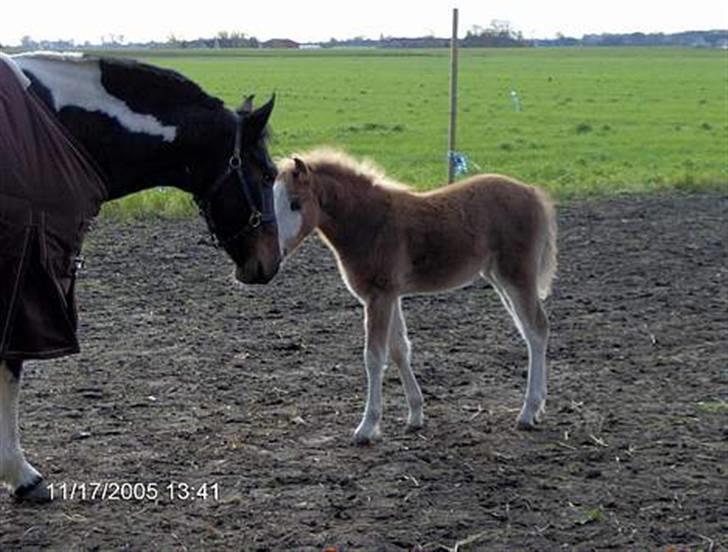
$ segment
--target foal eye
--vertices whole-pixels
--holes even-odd
[[[300,200],[296,199],[292,199],[289,206],[291,211],[298,211],[301,209],[301,205]]]

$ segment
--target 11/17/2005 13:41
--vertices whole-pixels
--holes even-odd
[[[148,501],[167,500],[172,502],[183,501],[218,501],[220,495],[219,482],[210,483],[206,482],[197,485],[184,482],[172,481],[163,483],[119,482],[109,481],[105,482],[63,482],[48,485],[52,500],[70,500],[93,501],[97,500],[118,501]]]

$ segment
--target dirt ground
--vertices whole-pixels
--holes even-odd
[[[201,221],[102,222],[85,243],[86,268],[79,282],[82,354],[59,361],[27,364],[21,407],[22,440],[30,460],[55,484],[58,501],[43,507],[15,504],[6,493],[0,494],[0,548],[110,549],[367,550],[725,550],[728,546],[728,290],[728,194],[705,194],[581,202],[560,206],[560,268],[548,309],[552,323],[550,396],[545,421],[537,432],[517,432],[513,426],[525,389],[526,349],[494,293],[483,281],[453,293],[407,299],[404,305],[414,349],[413,363],[425,396],[426,428],[416,436],[403,434],[406,406],[395,368],[385,378],[384,441],[370,447],[354,447],[350,438],[363,410],[364,390],[362,311],[340,281],[332,256],[316,239],[309,240],[270,286],[243,288],[232,283],[230,260],[199,241],[206,237]],[[138,500],[111,494],[138,483]],[[107,497],[97,485],[107,483]]]

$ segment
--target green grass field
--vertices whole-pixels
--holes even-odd
[[[728,188],[728,52],[711,50],[643,48],[564,49],[461,50],[457,149],[479,167],[475,172],[500,172],[544,187],[561,199],[591,195],[683,189]],[[139,59],[178,70],[235,108],[245,94],[254,93],[260,102],[275,90],[278,100],[272,119],[273,132],[272,153],[279,156],[321,145],[330,145],[376,160],[393,177],[423,189],[440,185],[445,181],[448,118],[449,52],[445,50],[411,51],[354,50],[282,51],[242,51],[214,52],[166,52],[163,56],[140,51]],[[151,210],[171,213],[190,212],[190,203],[178,193],[154,191],[110,205],[106,212],[140,213]],[[523,108],[517,112],[510,91],[516,90]]]

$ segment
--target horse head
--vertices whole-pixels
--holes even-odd
[[[272,193],[277,170],[269,155],[266,145],[267,132],[266,126],[274,105],[275,97],[255,111],[252,106],[252,96],[235,112],[232,142],[228,136],[227,145],[219,150],[216,174],[213,167],[207,166],[207,182],[197,186],[195,201],[217,243],[226,251],[236,264],[235,278],[244,283],[268,283],[276,273],[281,260],[278,246],[277,229]]]

